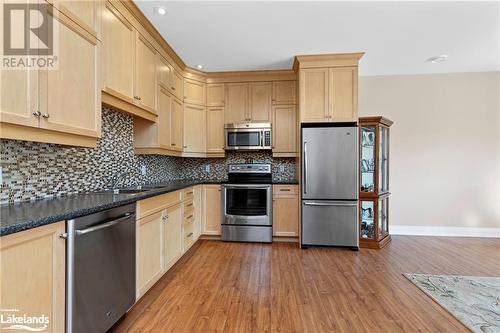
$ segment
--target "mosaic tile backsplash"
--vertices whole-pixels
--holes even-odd
[[[226,180],[227,165],[231,163],[273,163],[273,178],[277,180],[286,180],[295,179],[295,160],[291,158],[272,158],[271,152],[228,152],[225,159],[185,158],[154,155],[135,155],[133,151],[133,117],[103,107],[102,118],[102,138],[98,140],[96,148],[87,148],[67,147],[59,145],[11,140],[0,140],[0,165],[2,169],[2,181],[0,190],[0,203],[9,203],[104,189],[108,186],[113,175],[117,173],[128,172],[119,186],[132,186],[151,183],[159,183],[177,179]],[[140,168],[146,166],[146,175],[142,176]]]

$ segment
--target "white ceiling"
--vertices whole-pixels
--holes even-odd
[[[228,71],[270,69],[290,69],[295,55],[328,53],[365,52],[360,64],[360,75],[378,75],[486,71],[499,70],[500,44],[500,2],[296,2],[282,1],[276,2],[152,1],[134,0],[138,6],[187,65],[193,67],[200,63],[205,71]],[[427,58],[445,53],[449,57],[444,63],[436,64],[425,62]],[[157,6],[164,6],[168,12],[164,17],[159,15],[153,10]]]

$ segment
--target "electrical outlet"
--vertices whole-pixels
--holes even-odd
[[[146,165],[141,165],[141,175],[145,176],[147,172],[147,168]]]
[[[285,166],[284,165],[280,165],[279,167],[279,171],[281,172],[285,172]]]
[[[205,172],[208,173],[210,172],[211,168],[212,167],[208,164],[206,165],[205,166]]]

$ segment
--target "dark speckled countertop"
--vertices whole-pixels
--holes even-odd
[[[65,196],[34,201],[0,205],[0,236],[2,236],[64,220],[70,219],[86,215],[127,204],[158,195],[183,189],[192,186],[200,184],[218,184],[224,182],[212,181],[181,180],[158,184],[153,185],[161,187],[134,194],[90,193],[84,193]],[[272,184],[298,184],[298,181],[283,180],[285,181],[276,180]]]

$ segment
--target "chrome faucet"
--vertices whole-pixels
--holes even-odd
[[[113,190],[113,192],[118,192],[118,190],[116,187],[119,181],[126,175],[131,174],[131,172],[127,171],[122,173],[117,173],[112,176],[111,183],[111,190]]]

